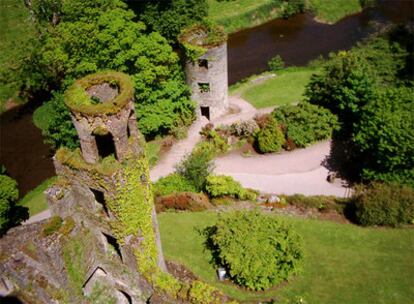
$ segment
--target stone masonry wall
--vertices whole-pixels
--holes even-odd
[[[211,48],[202,56],[194,62],[187,62],[185,68],[187,84],[191,87],[192,93],[192,99],[196,101],[198,104],[196,111],[199,117],[201,113],[200,107],[210,107],[210,119],[216,118],[222,115],[227,111],[228,105],[228,80],[227,57],[227,43],[225,42],[217,47]],[[200,88],[200,84],[209,84],[209,92],[202,92],[202,88]],[[207,60],[208,67],[199,66],[200,60]]]

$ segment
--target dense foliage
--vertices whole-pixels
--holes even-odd
[[[255,200],[257,195],[254,191],[248,189],[244,189],[240,183],[234,180],[231,176],[219,175],[209,175],[206,180],[206,184],[205,188],[210,197],[214,197],[229,196],[243,200]]]
[[[372,180],[394,181],[400,183],[405,183],[414,186],[414,89],[402,87],[400,88],[393,88],[378,93],[377,97],[364,107],[361,115],[361,119],[359,123],[355,125],[353,138],[356,146],[362,157],[363,165],[362,176],[367,179]]]
[[[137,12],[139,19],[149,26],[151,30],[159,32],[164,37],[171,43],[176,43],[178,35],[183,28],[201,20],[208,15],[208,5],[206,0],[159,0],[134,1],[132,0],[127,3]]]
[[[205,187],[206,181],[207,176],[212,172],[213,168],[212,156],[210,152],[205,150],[198,149],[189,154],[185,157],[180,163],[176,165],[176,172],[185,178],[193,184],[194,188],[198,191],[203,191]]]
[[[153,190],[154,188],[154,195],[159,196],[168,195],[172,193],[185,192],[197,192],[193,184],[181,175],[176,173],[174,173],[164,177],[160,178],[154,185]]]
[[[278,123],[282,125],[285,132],[286,139],[288,143],[292,142],[297,147],[304,147],[319,140],[327,139],[332,135],[332,131],[337,127],[337,118],[328,110],[322,107],[311,104],[307,102],[303,102],[296,105],[287,105],[276,108],[272,113],[273,116]]]
[[[56,88],[63,89],[69,81],[100,70],[109,69],[121,71],[131,75],[134,81],[136,106],[139,128],[147,137],[159,133],[165,133],[175,127],[188,124],[193,118],[193,104],[189,98],[189,91],[184,82],[184,78],[177,55],[160,34],[154,32],[147,34],[145,25],[134,20],[135,16],[133,12],[127,9],[125,4],[118,0],[100,0],[86,3],[79,0],[62,1],[59,23],[54,26],[42,26],[39,40],[31,43],[35,47],[29,52],[20,77],[25,80],[24,89],[29,92],[44,89]]]
[[[68,109],[63,100],[64,98],[62,93],[56,92],[52,95],[52,99],[45,104],[35,112],[45,109],[42,114],[48,116],[47,121],[42,128],[42,133],[45,138],[45,141],[53,147],[51,148],[58,149],[61,145],[70,148],[75,148],[79,146],[79,139],[75,128],[71,120],[69,109]]]
[[[208,238],[208,244],[212,250],[217,263],[227,269],[231,278],[238,284],[247,288],[257,290],[267,289],[280,282],[287,279],[293,274],[297,273],[301,268],[303,257],[303,253],[301,245],[301,238],[288,226],[280,219],[253,211],[248,212],[233,212],[220,215],[218,222],[207,230]]]
[[[357,190],[355,194],[356,219],[358,223],[365,226],[372,225],[379,225],[396,226],[402,224],[409,224],[414,222],[414,191],[412,188],[395,184],[379,183],[374,183],[368,187],[363,187]]]
[[[17,200],[19,195],[17,187],[17,182],[13,179],[6,175],[0,174],[0,235],[4,234],[10,227],[17,224],[28,217],[27,209],[16,205]]]
[[[258,149],[261,153],[265,153],[276,152],[281,149],[285,142],[285,137],[277,121],[273,117],[269,117],[263,127],[256,133],[256,145]]]
[[[341,127],[334,137],[336,143],[344,145],[347,159],[342,168],[351,168],[351,172],[347,172],[352,176],[366,180],[374,180],[393,181],[414,186],[414,134],[412,130],[413,122],[414,90],[412,84],[412,67],[413,49],[412,44],[413,34],[403,28],[397,27],[380,36],[371,39],[347,52],[341,52],[337,55],[333,55],[324,67],[323,73],[313,77],[307,89],[306,94],[309,101],[314,104],[324,106],[337,115]]]

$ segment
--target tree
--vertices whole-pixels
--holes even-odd
[[[414,187],[414,109],[414,89],[402,87],[400,88],[389,88],[382,92],[362,109],[361,119],[355,124],[353,138],[354,142],[360,153],[360,159],[362,163],[362,175],[365,179],[391,181],[408,184]]]
[[[269,117],[264,125],[256,135],[256,144],[259,151],[263,153],[267,153],[276,152],[280,150],[285,142],[285,137],[278,122],[272,117]]]
[[[26,208],[19,207],[15,205],[19,195],[17,187],[17,182],[13,179],[5,175],[1,174],[0,177],[0,235],[4,234],[10,227],[14,225],[19,223],[23,219],[27,218],[27,209],[22,211],[26,211],[25,215],[21,210]]]
[[[132,7],[135,7],[135,10],[138,14],[139,19],[149,26],[150,29],[158,32],[171,43],[175,43],[180,32],[183,28],[192,24],[200,21],[208,15],[208,5],[206,0],[155,0],[147,1],[140,1],[135,4],[133,0],[129,2]]]
[[[64,98],[62,93],[56,92],[53,96],[51,100],[47,102],[49,104],[44,106],[51,110],[46,114],[49,116],[49,120],[45,129],[42,130],[42,133],[45,138],[45,142],[51,145],[53,149],[58,149],[59,147],[64,146],[70,148],[75,148],[79,146],[79,140],[77,132],[71,120],[70,114],[69,110],[64,103]]]
[[[341,129],[341,133],[349,134],[352,130],[352,125],[360,119],[361,108],[374,98],[375,94],[375,77],[366,61],[352,52],[339,52],[338,55],[331,57],[331,60],[325,65],[323,73],[313,75],[306,89],[305,95],[310,103],[322,106],[329,109],[333,113],[337,115],[340,123],[342,124]]]
[[[176,167],[176,173],[182,176],[192,183],[197,191],[204,191],[205,187],[207,176],[209,176],[213,169],[214,165],[212,160],[212,156],[210,152],[206,150],[202,150],[198,149],[187,155]]]
[[[194,106],[189,97],[189,90],[185,83],[183,73],[179,65],[179,58],[164,38],[157,33],[145,34],[146,27],[143,23],[134,21],[135,14],[126,8],[126,4],[118,0],[101,0],[93,1],[69,0],[62,3],[60,21],[55,27],[48,27],[46,32],[42,33],[38,47],[32,56],[28,60],[31,66],[26,72],[29,86],[41,83],[46,84],[50,88],[63,89],[65,84],[72,80],[100,70],[111,69],[121,71],[131,75],[135,83],[135,97],[138,120],[141,132],[148,136],[167,132],[175,127],[188,124],[192,121]]]

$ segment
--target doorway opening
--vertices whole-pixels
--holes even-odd
[[[210,109],[211,108],[202,106],[200,107],[201,111],[201,115],[205,117],[209,120],[210,120]]]

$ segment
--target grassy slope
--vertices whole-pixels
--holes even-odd
[[[239,94],[257,108],[263,108],[272,106],[288,104],[298,102],[302,100],[305,87],[308,83],[313,73],[317,72],[317,70],[312,68],[288,68],[288,69],[278,72],[276,77],[257,84],[249,82],[241,85],[236,89],[231,92]]]
[[[307,5],[310,10],[316,15],[317,20],[333,24],[348,15],[356,13],[361,11],[362,7],[359,0],[307,0]]]
[[[277,10],[272,9],[277,6],[270,0],[246,0],[226,1],[208,0],[209,8],[209,17],[220,24],[224,26],[227,32],[234,32],[246,28],[252,27],[263,23],[269,20],[279,17]]]
[[[18,205],[26,207],[29,209],[29,215],[32,216],[45,210],[49,207],[48,206],[44,192],[56,179],[56,177],[53,177],[46,180],[34,189],[25,195],[18,203]]]
[[[34,35],[34,29],[29,19],[29,14],[24,5],[24,0],[1,0],[0,5],[0,71],[6,70],[10,67],[15,67],[19,65],[19,60],[23,55],[21,48],[21,44]],[[6,100],[10,97],[16,94],[17,89],[16,85],[12,84],[6,86],[2,84],[0,86],[0,112]]]
[[[286,218],[303,237],[306,257],[304,270],[303,274],[295,278],[288,284],[280,288],[262,293],[247,292],[230,285],[221,283],[216,280],[215,270],[209,263],[210,254],[203,249],[203,238],[199,232],[203,228],[214,223],[216,217],[215,213],[204,212],[200,213],[166,213],[159,215],[159,221],[164,252],[167,259],[173,260],[188,266],[196,275],[220,288],[228,294],[241,300],[257,300],[261,298],[293,298],[299,296],[303,297],[308,303],[371,303],[409,303],[414,297],[414,292],[412,285],[414,274],[414,229],[387,229],[363,228],[352,225],[337,224],[332,222]]]

